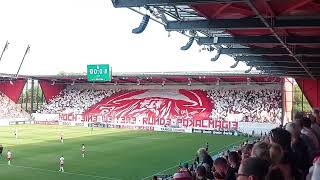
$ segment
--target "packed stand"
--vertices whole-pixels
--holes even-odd
[[[93,105],[98,103],[105,98],[106,98],[118,91],[116,90],[109,90],[111,89],[105,90],[85,89],[67,88],[66,89],[62,91],[59,95],[54,98],[50,100],[50,102],[43,107],[37,112],[40,113],[52,114],[67,113],[81,114],[84,112],[90,107]]]
[[[0,119],[7,118],[28,118],[30,117],[28,113],[23,110],[20,106],[15,103],[8,97],[2,93],[0,93]]]
[[[282,109],[281,96],[281,90],[271,90],[267,89],[261,90],[235,90],[225,89],[219,90],[217,89],[207,90],[208,95],[212,100],[214,105],[214,109],[212,110],[211,117],[216,120],[226,120],[230,114],[237,115],[242,115],[239,120],[246,122],[259,122],[263,123],[267,122],[274,123],[281,123],[281,113]]]
[[[185,163],[178,168],[176,173],[171,178],[158,176],[154,176],[153,180],[169,179],[178,180],[320,180],[320,149],[319,145],[320,141],[320,114],[318,110],[314,110],[314,116],[307,117],[302,114],[298,114],[293,122],[288,123],[284,128],[279,127],[271,130],[268,135],[262,136],[258,139],[248,140],[239,146],[217,155],[212,158],[209,154],[208,143],[205,148],[200,148],[197,152],[197,156],[192,164]]]

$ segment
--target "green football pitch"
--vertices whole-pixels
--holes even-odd
[[[213,154],[219,152],[233,144],[238,144],[246,139],[242,137],[201,134],[190,134],[157,132],[137,131],[122,129],[102,129],[96,128],[91,132],[90,128],[65,127],[60,126],[21,125],[15,126],[0,127],[0,143],[5,147],[3,155],[0,159],[0,180],[99,180],[106,179],[115,180],[119,179],[126,180],[132,180],[151,179],[152,174],[168,174],[173,173],[176,169],[178,164],[189,161],[193,159],[198,148],[204,147],[206,142],[209,142],[209,151]],[[59,159],[62,154],[65,159],[65,173],[58,172],[59,168]],[[7,166],[6,153],[9,148],[13,154],[13,159],[11,166]],[[82,158],[80,148],[83,143],[85,144],[87,153],[85,158]],[[62,131],[64,134],[65,140],[63,144],[58,140]],[[14,133],[16,127],[18,130],[18,139],[16,140]]]

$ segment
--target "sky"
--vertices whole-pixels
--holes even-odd
[[[10,44],[0,63],[0,73],[16,73],[24,53],[27,46],[30,45],[30,51],[27,55],[20,71],[20,74],[29,75],[54,75],[61,71],[68,72],[86,72],[86,64],[110,64],[113,72],[163,72],[180,71],[184,72],[193,71],[228,71],[232,70],[243,71],[249,68],[242,62],[234,69],[229,68],[235,61],[230,56],[222,55],[217,62],[211,62],[212,53],[204,52],[199,52],[200,47],[196,43],[187,51],[181,51],[180,47],[186,44],[188,38],[177,33],[171,33],[170,38],[162,25],[151,21],[144,32],[138,35],[131,33],[131,30],[139,25],[142,18],[142,16],[128,9],[117,9],[113,7],[111,0],[0,0],[0,53],[7,39]]]

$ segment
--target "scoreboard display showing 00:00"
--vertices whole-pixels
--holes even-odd
[[[99,65],[87,65],[87,77],[88,81],[111,81],[110,66],[107,64],[101,64]]]

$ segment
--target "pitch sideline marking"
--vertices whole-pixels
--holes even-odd
[[[246,139],[247,138],[244,138],[236,142],[225,146],[217,150],[216,150],[209,152],[209,154],[214,152],[218,152],[217,153],[213,155],[217,155],[219,152],[220,151],[228,147],[239,143]],[[144,180],[149,178],[157,174],[159,174],[165,172],[169,170],[177,167],[177,165],[170,167],[164,170],[158,172],[146,177],[145,177],[140,180]],[[194,159],[191,159],[189,160],[185,162],[189,162],[193,160]]]
[[[118,180],[122,180],[118,178],[107,177],[103,176],[91,175],[79,173],[65,172],[61,172],[52,170],[37,168],[25,166],[11,165],[8,167],[14,167],[28,169],[37,170],[56,173],[62,174],[66,174],[75,175],[88,177],[99,178],[103,179]],[[6,164],[1,164],[0,162],[0,165],[4,165],[9,166]]]

